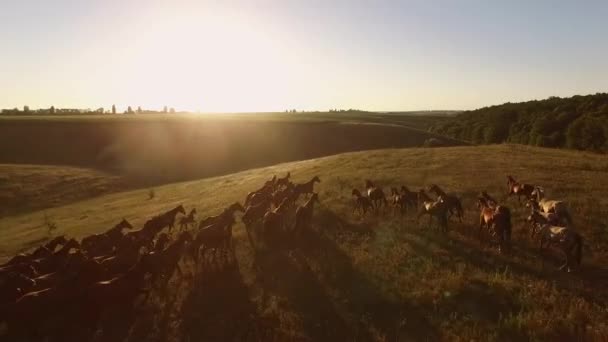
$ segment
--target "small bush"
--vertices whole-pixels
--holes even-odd
[[[148,199],[151,200],[155,198],[155,191],[154,189],[150,189],[148,193]]]

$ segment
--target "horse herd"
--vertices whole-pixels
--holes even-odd
[[[544,248],[553,245],[558,246],[565,256],[565,262],[559,269],[570,271],[581,262],[583,238],[575,229],[565,201],[546,199],[544,190],[540,186],[518,182],[511,176],[507,176],[507,187],[509,196],[516,196],[519,203],[530,209],[530,214],[526,219],[529,225],[531,238],[538,240],[541,255]],[[353,214],[357,213],[363,216],[368,213],[378,213],[382,207],[387,208],[392,207],[394,213],[406,214],[412,209],[417,212],[418,221],[422,216],[429,215],[429,227],[434,217],[443,232],[447,232],[449,219],[455,215],[461,223],[464,213],[461,201],[456,195],[446,193],[437,184],[432,184],[425,189],[414,192],[403,186],[399,189],[391,188],[390,197],[370,180],[365,180],[366,197],[357,189],[353,189],[354,203]],[[477,198],[477,207],[480,211],[478,236],[481,240],[484,229],[493,237],[497,237],[499,252],[504,253],[510,251],[512,226],[510,209],[496,200],[485,191],[481,191]],[[428,195],[427,191],[435,195],[435,200]]]
[[[259,190],[248,193],[243,206],[237,201],[217,214],[196,222],[196,208],[187,213],[182,205],[150,219],[138,231],[125,219],[105,232],[88,236],[79,241],[59,236],[29,253],[16,255],[0,267],[0,323],[6,323],[10,333],[19,334],[36,332],[33,327],[50,327],[42,323],[52,320],[70,326],[76,321],[81,326],[94,330],[103,314],[110,312],[118,306],[133,302],[141,295],[147,300],[151,288],[166,289],[169,280],[175,272],[181,276],[180,261],[191,261],[195,265],[206,269],[221,268],[236,263],[232,234],[236,212],[243,212],[241,219],[245,226],[248,239],[255,249],[260,241],[266,245],[273,245],[283,236],[296,236],[305,232],[311,225],[314,205],[319,199],[313,188],[320,179],[316,176],[306,183],[291,183],[289,172],[285,177],[268,179]],[[413,210],[418,220],[425,215],[429,215],[429,226],[435,219],[441,231],[448,231],[448,221],[454,216],[462,222],[464,211],[460,199],[455,195],[447,193],[435,184],[413,193],[404,185],[400,189],[392,188],[389,196],[371,181],[365,180],[365,194],[353,188],[354,204],[353,213],[364,215],[392,207],[394,213],[406,214]],[[520,183],[508,176],[508,194],[524,198],[532,213],[527,217],[532,237],[539,239],[541,251],[546,244],[557,244],[566,256],[566,263],[560,268],[569,270],[581,261],[582,238],[573,228],[571,218],[564,201],[547,200],[541,187]],[[499,250],[504,253],[510,251],[511,233],[511,211],[483,191],[476,200],[480,211],[479,236],[484,228],[498,239]],[[437,196],[432,198],[427,192]]]
[[[251,230],[257,231],[266,242],[286,229],[300,233],[309,226],[313,215],[313,204],[319,200],[313,190],[315,182],[320,182],[318,176],[303,184],[293,184],[288,173],[284,178],[274,177],[258,190],[247,195],[244,206],[237,202],[227,207],[217,215],[205,218],[196,223],[196,208],[187,213],[182,205],[150,219],[138,230],[133,230],[133,226],[125,219],[105,232],[88,236],[79,241],[59,236],[30,252],[16,255],[0,267],[0,327],[6,322],[9,334],[16,336],[33,335],[40,337],[50,335],[49,329],[55,332],[62,331],[78,322],[78,326],[94,331],[104,314],[112,314],[116,307],[134,302],[142,294],[146,301],[152,288],[166,289],[169,280],[175,272],[182,276],[180,262],[188,260],[207,269],[235,265],[232,231],[237,211],[243,212],[242,218],[251,240]],[[295,211],[294,224],[287,229],[287,218],[290,211]],[[298,205],[298,198],[308,197],[302,205]]]

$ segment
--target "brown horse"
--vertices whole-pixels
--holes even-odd
[[[211,225],[199,230],[190,247],[190,251],[194,260],[197,261],[199,257],[205,257],[207,251],[215,250],[215,258],[217,262],[217,254],[229,250],[232,251],[232,227],[235,222],[234,216],[226,215],[223,219]]]
[[[357,189],[353,189],[352,192],[352,196],[355,196],[353,214],[354,214],[358,212],[363,216],[367,213],[367,211],[372,209],[372,205],[371,200],[367,197],[362,195],[360,191]]]
[[[493,208],[497,207],[499,204],[497,200],[496,200],[485,191],[481,191],[479,197],[483,198],[488,206],[489,206]]]
[[[294,228],[293,228],[296,233],[302,233],[306,228],[310,227],[312,221],[314,205],[314,202],[320,203],[318,199],[318,193],[313,193],[311,197],[303,206],[299,206],[296,211]]]
[[[518,199],[519,203],[521,203],[521,198],[523,195],[525,199],[533,199],[532,193],[534,190],[535,186],[530,184],[523,184],[516,181],[512,176],[508,175],[507,177],[508,195],[516,195]]]
[[[159,234],[155,242],[153,251],[156,252],[160,252],[164,250],[171,239],[167,233],[162,233],[160,234]]]
[[[288,184],[290,184],[289,178],[290,180],[290,172],[288,172],[286,176],[282,178],[278,178],[276,181],[275,186],[276,188],[280,188],[282,186],[288,186]]]
[[[241,219],[246,226],[248,227],[257,222],[263,219],[265,214],[271,205],[270,200],[263,202],[256,205],[252,205],[246,208],[245,212]]]
[[[367,194],[372,204],[372,209],[377,212],[383,204],[386,209],[388,206],[388,202],[385,195],[384,191],[380,188],[375,186],[371,180],[365,180],[365,186]]]
[[[554,213],[545,213],[541,212],[536,208],[532,207],[530,215],[525,219],[531,226],[531,238],[534,238],[537,233],[537,230],[542,226],[548,224],[554,226],[559,226],[562,222],[558,215]]]
[[[393,215],[398,209],[401,215],[408,212],[408,208],[412,206],[416,206],[417,201],[412,202],[411,197],[408,197],[408,193],[401,192],[396,189],[398,188],[392,187],[391,190],[391,203],[393,207]],[[415,198],[417,196],[414,194]]]
[[[187,215],[183,206],[184,205],[180,205],[168,211],[163,214],[156,216],[146,222],[142,230],[146,232],[148,236],[153,237],[165,228],[169,228],[170,231],[174,227],[175,223],[175,219],[178,213],[182,213],[183,215]]]
[[[91,235],[82,239],[81,243],[81,247],[89,256],[93,257],[110,254],[115,248],[123,237],[123,229],[133,229],[133,227],[125,218],[122,221],[104,233]]]
[[[429,227],[432,223],[432,219],[434,216],[437,220],[439,226],[443,232],[447,232],[448,228],[448,217],[447,219],[448,208],[446,204],[441,196],[434,202],[422,189],[419,192],[419,203],[421,203],[421,208],[418,214],[417,219],[418,222],[423,215],[429,215]]]
[[[274,186],[266,184],[263,187],[257,190],[251,192],[247,194],[246,198],[244,203],[245,207],[252,205],[252,199],[256,196],[259,198],[264,198],[270,196],[272,196],[272,194],[274,190]]]
[[[314,176],[311,180],[305,183],[299,184],[295,184],[294,189],[294,193],[296,193],[299,195],[304,195],[313,194],[314,192],[314,184],[318,182],[322,182],[318,176]]]
[[[12,302],[21,296],[29,291],[36,286],[36,281],[20,273],[15,272],[10,274],[0,282],[0,307],[6,303]]]
[[[455,212],[461,223],[462,219],[464,213],[462,205],[460,200],[456,196],[445,193],[440,187],[435,184],[431,184],[428,188],[428,191],[434,193],[437,197],[442,197],[448,210],[449,216],[448,218],[451,218]]]
[[[152,284],[159,278],[163,278],[168,281],[176,269],[181,277],[183,273],[179,265],[179,262],[188,243],[193,241],[192,235],[189,232],[185,231],[180,233],[177,239],[166,248],[159,252],[150,253],[147,257],[146,261],[148,261],[148,269],[152,275],[151,282]]]
[[[287,199],[291,199],[293,198],[294,188],[295,187],[293,183],[289,182],[282,189],[275,191],[272,195],[272,204],[275,206],[279,206],[287,197]]]
[[[201,229],[216,223],[217,222],[223,220],[226,216],[230,216],[234,217],[234,215],[237,211],[241,212],[245,212],[245,208],[238,202],[235,202],[225,209],[218,215],[208,217],[200,221],[198,228]]]
[[[37,271],[41,274],[45,274],[54,272],[58,270],[63,267],[68,260],[69,254],[72,249],[79,249],[80,245],[78,241],[74,239],[70,239],[59,250],[48,257],[36,260],[38,262],[36,267]]]
[[[484,197],[478,197],[477,205],[480,210],[480,216],[479,231],[478,235],[481,242],[482,230],[485,227],[487,231],[491,232],[493,235],[497,236],[499,244],[499,251],[503,253],[509,250],[510,246],[511,234],[512,227],[510,210],[506,207],[502,206],[491,206]]]
[[[0,268],[5,266],[24,263],[28,263],[34,260],[51,256],[55,250],[59,245],[64,245],[67,241],[64,235],[62,235],[55,238],[43,245],[39,247],[31,253],[22,253],[16,255],[7,262],[1,265],[0,264]]]
[[[400,189],[401,196],[403,197],[406,202],[408,206],[413,206],[416,210],[418,207],[418,195],[415,191],[410,191],[404,184]]]
[[[196,212],[197,212],[195,208],[193,208],[189,213],[187,216],[184,216],[180,218],[179,223],[180,227],[180,231],[182,231],[189,228],[190,225],[194,225],[196,223],[195,216]]]

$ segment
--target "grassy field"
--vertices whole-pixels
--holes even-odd
[[[277,163],[321,157],[338,153],[382,148],[422,146],[429,138],[435,137],[448,146],[459,145],[464,143],[427,133],[425,129],[434,122],[445,119],[445,116],[359,113],[304,113],[300,114],[229,114],[220,116],[208,115],[134,115],[49,116],[0,117],[0,163],[65,165],[106,170],[130,177],[132,185],[142,186],[221,175],[257,167],[273,165]]]
[[[0,164],[0,217],[29,212],[36,210],[64,205],[73,202],[121,190],[124,191],[129,188],[127,182],[119,176],[95,170],[60,166],[23,165],[15,164]]]
[[[321,204],[316,208],[312,233],[292,251],[266,249],[257,252],[249,245],[242,223],[235,226],[238,267],[214,274],[189,272],[183,277],[173,276],[168,293],[156,293],[137,315],[116,321],[95,340],[162,341],[228,340],[277,341],[363,340],[386,341],[490,341],[494,340],[601,341],[608,339],[608,272],[608,231],[606,226],[608,182],[608,158],[603,155],[506,145],[479,147],[459,147],[428,149],[393,149],[351,153],[251,170],[225,176],[155,187],[155,198],[149,199],[147,190],[111,194],[47,210],[0,219],[0,259],[32,247],[48,238],[47,222],[52,221],[58,227],[56,232],[80,237],[107,229],[124,217],[139,227],[147,218],[182,203],[188,209],[196,206],[200,218],[216,213],[233,201],[242,200],[247,192],[257,188],[268,178],[291,171],[295,181],[305,181],[318,174],[322,181],[318,187]],[[557,271],[557,255],[548,255],[542,260],[528,238],[523,219],[528,212],[506,196],[506,174],[546,187],[549,196],[565,200],[569,203],[576,226],[585,238],[583,266],[577,273],[567,274]],[[462,197],[466,213],[464,224],[453,224],[447,237],[427,227],[424,219],[419,226],[412,216],[401,218],[390,215],[362,218],[353,215],[350,192],[353,187],[362,188],[364,178],[371,178],[385,188],[405,184],[414,190],[433,182]],[[474,235],[478,217],[474,202],[476,194],[483,188],[512,208],[514,215],[514,254],[502,257],[492,248],[479,244]]]

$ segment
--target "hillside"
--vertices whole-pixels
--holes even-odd
[[[457,115],[452,119],[440,122],[433,126],[432,131],[444,135],[478,144],[489,144],[506,142],[548,147],[556,147],[603,152],[608,151],[608,93],[599,93],[594,95],[578,96],[567,98],[552,97],[544,100],[518,103],[508,103],[465,112]]]
[[[10,164],[0,164],[0,217],[33,211],[46,208],[59,206],[108,193],[128,190],[129,186],[126,181],[119,176],[89,169],[59,166],[26,165]]]
[[[386,150],[351,153],[251,170],[225,176],[156,187],[156,197],[150,200],[145,190],[112,194],[39,212],[0,219],[0,253],[3,258],[46,240],[45,216],[58,226],[56,233],[79,237],[107,229],[124,217],[138,227],[151,216],[182,203],[188,209],[196,207],[200,218],[217,213],[229,203],[243,199],[247,192],[257,188],[268,178],[291,171],[294,181],[303,182],[318,174],[322,181],[317,187],[321,203],[315,210],[312,234],[304,241],[294,241],[299,247],[292,251],[271,250],[255,253],[250,245],[240,221],[234,229],[238,267],[220,273],[175,275],[168,293],[156,293],[138,314],[97,336],[96,340],[125,339],[131,341],[178,340],[262,340],[266,341],[373,340],[377,341],[440,340],[486,341],[497,340],[604,340],[608,338],[607,287],[608,233],[605,223],[608,187],[608,158],[596,154],[508,145],[495,146]],[[586,239],[582,269],[570,275],[557,271],[557,255],[540,258],[523,222],[527,211],[505,195],[507,173],[524,181],[543,185],[550,196],[566,200],[571,208],[576,225]],[[413,189],[436,183],[461,197],[466,211],[464,224],[453,224],[447,236],[427,227],[424,219],[418,226],[412,216],[402,219],[391,216],[359,218],[352,215],[351,188],[362,188],[365,178],[371,178],[384,187],[406,185]],[[514,251],[512,256],[500,256],[493,247],[480,246],[476,238],[478,211],[474,204],[475,195],[483,188],[511,207],[514,215]]]
[[[171,182],[219,175],[284,162],[314,158],[344,152],[384,148],[411,147],[421,146],[430,138],[437,138],[445,145],[463,145],[459,141],[434,135],[423,130],[404,126],[408,121],[417,127],[425,127],[438,118],[429,117],[393,115],[391,121],[384,122],[383,116],[369,114],[323,113],[317,114],[268,115],[210,116],[180,115],[170,116],[126,116],[36,117],[0,117],[0,163],[63,165],[91,168],[115,172],[128,177],[133,184],[138,186]]]

